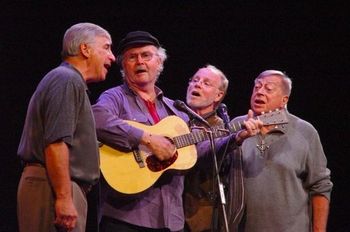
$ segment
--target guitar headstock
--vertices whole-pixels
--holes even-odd
[[[281,110],[277,109],[276,110],[268,112],[269,113],[263,113],[256,118],[260,119],[263,123],[265,125],[275,125],[288,123],[288,120],[287,115],[285,110]]]

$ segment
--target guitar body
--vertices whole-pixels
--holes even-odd
[[[154,156],[147,150],[145,146],[140,146],[138,151],[124,152],[120,151],[106,145],[102,145],[100,148],[100,166],[102,174],[109,185],[118,192],[128,194],[133,194],[141,192],[152,186],[166,170],[186,170],[192,167],[197,162],[197,152],[195,146],[191,145],[177,149],[177,157],[170,165],[160,170],[156,170],[147,162],[147,159]],[[174,137],[190,133],[186,123],[180,118],[176,116],[170,116],[165,118],[156,124],[151,126],[132,121],[125,121],[130,125],[138,128],[153,134],[161,135],[171,139]]]

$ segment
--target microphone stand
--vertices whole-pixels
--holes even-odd
[[[213,132],[209,124],[203,119],[204,120],[198,120],[201,118],[200,116],[196,117],[193,116],[193,114],[189,114],[191,119],[196,119],[201,123],[207,126],[209,128],[201,127],[197,127],[197,126],[194,128],[200,129],[205,131],[209,139],[210,143],[210,147],[213,159],[213,181],[216,183],[217,191],[219,194],[220,204],[223,217],[224,229],[225,232],[229,232],[227,216],[225,207],[226,203],[224,188],[220,178],[219,169],[216,153],[215,144],[213,133]],[[218,221],[213,218],[212,225],[212,229],[210,230],[214,231],[214,221]],[[218,198],[214,190],[214,199],[216,202]],[[213,216],[214,214],[214,208],[215,204],[213,207]],[[213,187],[215,187],[215,184],[213,184]],[[192,129],[194,129],[193,126]]]
[[[218,165],[215,147],[215,143],[213,133],[214,132],[210,129],[206,129],[204,128],[209,138],[210,144],[210,148],[212,153],[213,159],[213,167],[214,171],[213,176],[215,176],[214,180],[212,180],[216,183],[217,191],[219,196],[220,204],[222,212],[223,217],[224,229],[225,232],[229,232],[228,224],[225,206],[226,205],[226,201],[225,196],[223,185],[220,178]],[[217,199],[217,195],[214,194],[215,198],[215,202]],[[212,223],[212,230],[213,232],[214,223]],[[213,212],[214,214],[214,209]]]

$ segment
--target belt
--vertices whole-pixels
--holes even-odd
[[[91,184],[81,183],[77,183],[80,188],[81,188],[82,192],[86,195],[92,190],[93,185]],[[40,167],[44,168],[44,165],[40,163],[34,162],[29,162],[24,164],[25,167]]]
[[[44,167],[44,165],[40,163],[25,163],[25,165],[23,166],[27,167],[31,166],[40,167]]]
[[[93,185],[91,184],[81,183],[77,183],[79,187],[80,187],[82,191],[85,196],[92,190]],[[29,162],[24,164],[25,167],[40,167],[44,168],[44,165],[40,163],[34,162]]]

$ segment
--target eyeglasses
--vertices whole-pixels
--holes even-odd
[[[152,56],[157,55],[151,52],[144,52],[140,53],[132,53],[125,56],[126,61],[133,63],[137,61],[139,57],[140,56],[143,61],[149,61],[154,57]]]
[[[191,78],[189,81],[190,84],[200,84],[205,86],[206,87],[214,87],[213,83],[212,83],[207,80],[203,80],[199,78]]]

